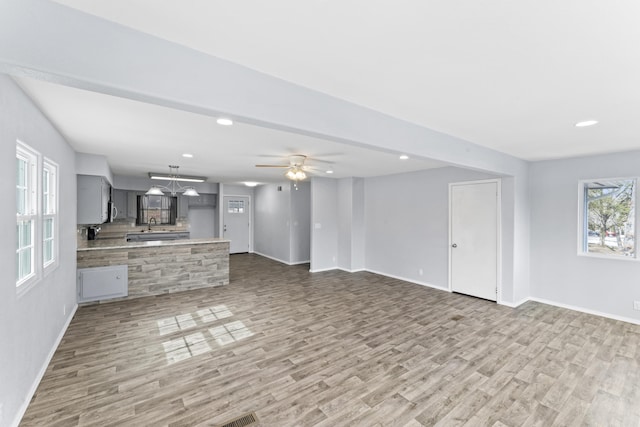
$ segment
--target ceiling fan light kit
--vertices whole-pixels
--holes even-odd
[[[196,197],[200,195],[192,186],[181,186],[177,181],[188,182],[202,182],[206,181],[206,178],[193,176],[180,176],[178,172],[179,166],[169,165],[170,170],[170,174],[154,173],[149,172],[149,178],[154,179],[159,179],[170,180],[167,186],[159,185],[154,185],[144,194],[149,195],[164,195],[164,192],[169,192],[172,196],[176,196],[177,193],[182,193],[186,196]]]
[[[302,155],[297,154],[289,156],[289,165],[255,165],[256,167],[267,168],[288,168],[284,175],[286,178],[296,182],[303,180],[307,178],[307,174],[305,171],[305,167],[304,163],[308,156]]]
[[[307,176],[305,172],[303,171],[301,167],[295,166],[289,169],[285,174],[286,177],[291,180],[296,181],[304,180]]]

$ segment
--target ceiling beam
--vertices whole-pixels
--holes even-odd
[[[329,139],[340,142],[438,160],[459,166],[514,176],[527,173],[527,162],[499,152],[311,90],[200,52],[46,0],[5,0],[0,3],[0,71],[10,74],[33,77],[57,83],[207,115],[225,115],[242,122]]]

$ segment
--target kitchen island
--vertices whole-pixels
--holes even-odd
[[[224,285],[229,284],[229,241],[218,238],[192,239],[159,241],[128,242],[124,238],[116,239],[79,240],[77,250],[77,269],[123,265],[128,265],[128,296],[119,299],[128,299]]]

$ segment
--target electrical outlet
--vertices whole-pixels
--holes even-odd
[[[423,270],[421,267],[418,271],[418,274],[421,276],[423,276]]]
[[[66,316],[66,305],[67,304],[63,305],[63,316]]]
[[[633,304],[634,310],[640,310],[640,301],[634,301],[634,306]]]

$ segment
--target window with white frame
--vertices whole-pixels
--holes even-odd
[[[16,262],[16,285],[20,286],[36,276],[36,248],[35,244],[36,224],[38,216],[37,195],[37,180],[36,182],[38,157],[37,153],[32,150],[24,144],[18,143],[16,153],[16,209],[17,229]]]
[[[44,159],[42,171],[42,218],[43,266],[46,268],[57,264],[57,250],[58,246],[57,227],[58,223],[57,212],[58,208],[57,185],[57,165],[48,159]]]
[[[581,216],[581,238],[580,245],[582,254],[606,257],[619,257],[636,258],[635,243],[635,220],[636,178],[617,178],[613,179],[586,180],[580,182]]]

